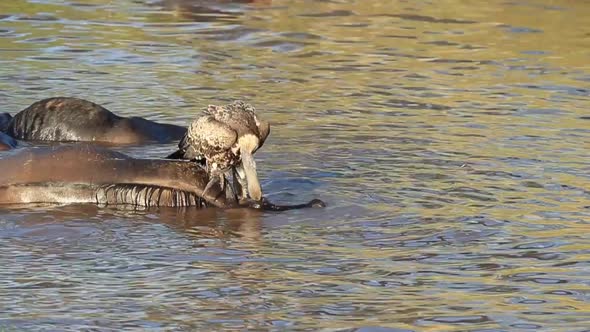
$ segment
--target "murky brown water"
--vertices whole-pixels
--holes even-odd
[[[274,124],[271,138],[257,155],[264,191],[276,202],[302,202],[318,196],[329,203],[328,209],[270,213],[250,211],[124,211],[84,206],[1,208],[0,212],[0,331],[148,330],[153,331],[217,330],[500,331],[584,331],[590,324],[590,4],[585,1],[301,1],[289,0],[225,2],[205,1],[12,0],[0,2],[0,111],[15,112],[40,99],[56,95],[80,96],[117,111],[185,125],[204,105],[242,98],[252,103]],[[159,157],[172,150],[172,145],[121,149],[138,156]]]

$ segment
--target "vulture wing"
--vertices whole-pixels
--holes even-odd
[[[216,120],[211,116],[203,116],[192,123],[187,134],[187,143],[194,149],[196,153],[203,155],[205,157],[209,157],[219,153],[230,149],[237,142],[237,133],[229,126],[221,122]]]

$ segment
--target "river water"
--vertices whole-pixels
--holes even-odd
[[[211,210],[203,211],[167,209],[140,211],[82,206],[32,206],[0,208],[0,331],[205,331],[220,330],[401,331],[585,331],[590,325],[590,4],[586,1],[547,0],[483,1],[371,1],[337,0],[315,1],[63,0],[13,0],[0,2],[0,111],[17,112],[40,98],[63,95],[86,98],[119,113],[185,125],[205,106],[243,99],[257,106],[258,112],[272,123],[272,135],[256,156],[264,192],[274,202],[297,203],[320,197],[329,207],[280,213]],[[170,152],[175,144],[119,148],[131,155],[156,158]]]

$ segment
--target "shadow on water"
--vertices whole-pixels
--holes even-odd
[[[149,6],[153,6],[156,9],[171,12],[175,19],[185,20],[197,22],[230,21],[235,21],[246,9],[258,6],[262,7],[270,5],[273,0],[224,0],[220,1],[212,0],[158,0],[156,1],[148,1]]]
[[[15,237],[22,239],[28,238],[34,241],[49,242],[59,239],[77,242],[96,232],[104,231],[104,220],[114,221],[121,220],[121,226],[131,222],[138,225],[158,223],[168,228],[199,239],[201,234],[203,238],[212,237],[244,237],[259,238],[260,234],[263,212],[251,209],[237,209],[223,210],[212,208],[202,210],[190,208],[163,208],[137,209],[129,207],[108,207],[82,204],[61,206],[52,205],[22,206],[24,205],[6,206],[2,209],[7,216],[4,220],[4,231],[1,236],[5,238]]]

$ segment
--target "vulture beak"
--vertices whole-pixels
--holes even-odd
[[[256,170],[256,164],[253,157],[253,153],[258,146],[259,141],[257,137],[253,135],[246,135],[238,139],[238,144],[240,148],[241,161],[236,170],[238,175],[241,179],[240,183],[246,182],[247,186],[247,192],[251,199],[259,202],[262,198],[262,190],[258,178]]]

